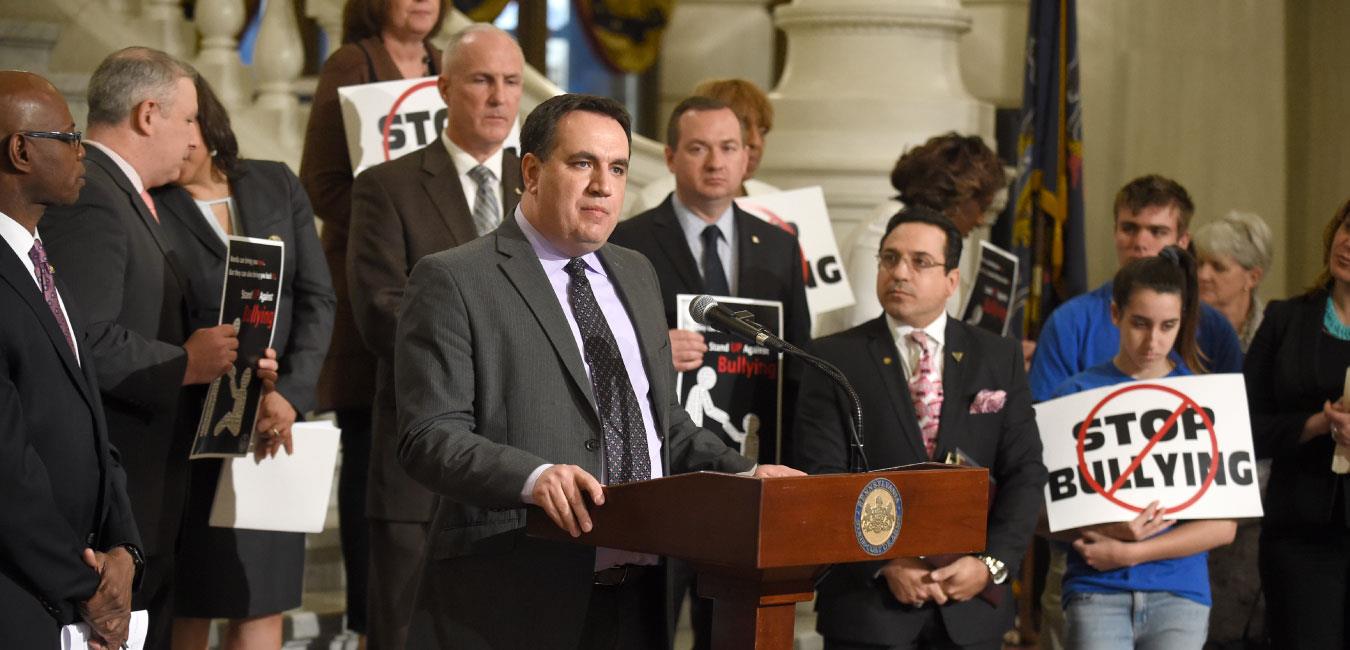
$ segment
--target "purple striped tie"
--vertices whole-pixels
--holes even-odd
[[[35,239],[32,247],[29,252],[29,256],[34,266],[34,271],[46,302],[73,353],[75,353],[75,343],[60,302],[54,282],[51,268],[48,263],[47,256],[40,240]]]

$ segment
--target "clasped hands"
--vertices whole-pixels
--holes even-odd
[[[1137,543],[1160,533],[1174,525],[1175,520],[1164,519],[1165,512],[1156,499],[1131,521],[1087,527],[1080,530],[1080,537],[1071,544],[1075,551],[1080,554],[1091,567],[1099,571],[1107,571],[1139,564]]]
[[[950,564],[936,569],[922,559],[913,557],[899,558],[889,561],[880,572],[892,594],[900,603],[916,607],[931,601],[939,605],[969,600],[983,591],[991,577],[987,566],[979,559],[973,556],[963,556]]]
[[[594,506],[602,506],[605,501],[603,486],[595,477],[580,467],[573,465],[552,465],[543,471],[536,480],[531,493],[533,503],[543,509],[556,526],[567,531],[573,538],[592,530],[594,526],[582,495],[588,495]],[[803,472],[786,466],[761,464],[756,467],[753,476],[759,478],[805,476]]]
[[[100,581],[94,595],[79,605],[80,618],[90,626],[91,632],[89,643],[90,650],[118,650],[126,644],[129,631],[133,580],[135,575],[135,565],[129,552],[124,547],[117,547],[105,553],[86,548],[82,556],[83,561],[99,574]]]
[[[255,460],[260,461],[265,458],[275,456],[278,451],[284,448],[288,455],[293,452],[292,428],[297,418],[297,410],[276,389],[279,366],[274,349],[268,348],[258,363],[257,377],[263,381],[263,390],[255,432],[258,438],[254,446]]]

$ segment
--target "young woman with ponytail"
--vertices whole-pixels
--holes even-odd
[[[1206,639],[1211,600],[1206,551],[1232,542],[1237,524],[1231,520],[1205,520],[1174,523],[1154,501],[1133,521],[1087,527],[1055,536],[1072,543],[1062,589],[1066,623],[1064,646],[1081,650],[1141,648],[1201,649]],[[1072,376],[1054,391],[1055,397],[1129,381],[1205,373],[1207,364],[1195,338],[1200,314],[1195,260],[1182,249],[1169,245],[1157,256],[1131,261],[1113,279],[1112,321],[1120,330],[1120,349],[1113,359]]]

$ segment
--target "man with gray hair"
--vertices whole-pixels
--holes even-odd
[[[394,342],[398,310],[411,269],[423,256],[461,245],[492,230],[515,209],[523,189],[517,151],[503,148],[518,114],[523,85],[523,54],[512,36],[489,24],[475,24],[455,34],[447,44],[437,86],[449,114],[442,137],[421,149],[364,171],[353,183],[347,254],[347,276],[356,327],[378,361],[368,499],[371,559],[368,594],[368,637],[371,649],[402,648],[418,584],[418,567],[434,505],[434,494],[411,479],[396,459],[398,440],[394,378]]]
[[[176,180],[183,161],[200,140],[193,70],[163,52],[133,46],[109,55],[90,77],[85,185],[74,205],[50,209],[43,221],[43,233],[52,266],[83,314],[84,327],[75,334],[88,346],[96,368],[111,442],[122,452],[132,510],[143,536],[144,576],[132,607],[150,611],[150,626],[146,648],[169,647],[174,544],[183,511],[193,422],[177,422],[182,385],[208,383],[231,368],[238,347],[233,328],[227,325],[187,332],[186,279],[177,267],[147,190]]]

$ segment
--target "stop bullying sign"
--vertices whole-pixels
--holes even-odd
[[[1132,519],[1152,502],[1158,500],[1171,520],[1261,517],[1262,513],[1244,382],[1241,374],[1217,374],[1136,381],[1091,390],[1037,404],[1036,412],[1049,479],[1044,493],[1051,532],[1091,525]]]

